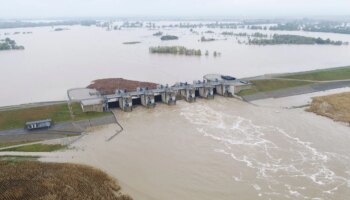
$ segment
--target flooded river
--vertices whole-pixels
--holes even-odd
[[[97,167],[107,172],[120,182],[124,191],[138,200],[170,200],[174,199],[209,200],[215,199],[226,200],[238,199],[253,200],[257,199],[268,200],[297,200],[301,199],[318,200],[345,200],[350,196],[350,166],[349,127],[300,109],[283,109],[276,107],[256,106],[228,98],[217,97],[214,101],[199,100],[193,105],[180,100],[176,106],[160,104],[153,111],[139,107],[131,113],[118,112],[118,118],[125,130],[109,142],[105,141],[116,132],[117,126],[112,125],[97,129],[73,144],[70,150],[51,154],[42,160],[46,161],[83,163]]]
[[[213,42],[199,42],[202,33],[209,29],[195,29],[199,34],[191,33],[189,29],[161,29],[164,33],[177,35],[181,38],[177,41],[162,41],[157,37],[151,35],[159,30],[137,29],[132,29],[116,31],[107,31],[103,28],[74,26],[66,28],[71,30],[55,32],[53,27],[46,27],[19,29],[0,29],[0,38],[9,37],[25,47],[25,51],[0,51],[0,89],[1,93],[0,106],[12,105],[16,104],[43,101],[61,100],[66,99],[66,90],[70,88],[87,86],[94,79],[117,77],[121,77],[129,79],[171,84],[178,81],[191,81],[195,79],[200,79],[207,73],[217,73],[228,74],[239,77],[253,76],[268,73],[290,72],[349,65],[350,61],[350,46],[315,46],[299,45],[257,46],[241,45],[232,37],[225,38],[219,35],[226,29],[212,29],[217,33],[204,36],[221,39]],[[211,54],[210,56],[194,57],[167,55],[153,55],[148,52],[149,47],[159,45],[180,45],[190,48],[199,48],[203,52],[207,49]],[[281,32],[317,37],[328,38],[335,40],[350,41],[350,35],[319,33],[291,32]],[[33,34],[3,35],[7,33],[11,34],[30,30]],[[141,44],[125,45],[121,43],[140,40]],[[216,58],[211,55],[215,51],[221,52],[221,56]],[[248,30],[225,30],[239,32],[257,32]],[[279,32],[259,31],[265,33],[271,34]]]

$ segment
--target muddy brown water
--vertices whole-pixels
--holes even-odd
[[[131,113],[118,112],[119,121],[124,127],[124,131],[109,142],[105,142],[115,131],[117,127],[112,125],[95,130],[74,144],[71,150],[60,152],[43,159],[45,161],[74,162],[87,164],[100,168],[119,180],[123,187],[124,191],[130,194],[136,199],[150,199],[154,200],[173,199],[252,199],[309,199],[340,200],[347,199],[350,195],[350,132],[348,127],[325,118],[306,112],[301,109],[284,109],[273,107],[251,105],[232,99],[218,97],[212,101],[199,100],[193,104],[180,101],[176,106],[170,107],[161,104],[154,110],[149,110],[139,107]]]

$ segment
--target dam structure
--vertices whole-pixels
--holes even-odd
[[[157,85],[156,89],[142,88],[138,88],[134,91],[128,91],[124,89],[117,89],[114,94],[102,95],[95,89],[79,88],[68,90],[67,95],[68,93],[69,102],[79,102],[84,112],[99,112],[108,111],[112,108],[119,108],[126,112],[132,111],[135,105],[141,105],[147,108],[153,108],[156,106],[156,102],[161,102],[170,105],[176,105],[176,100],[184,100],[190,103],[195,102],[197,98],[214,99],[214,95],[216,94],[227,97],[235,97],[240,98],[236,95],[241,91],[251,88],[251,83],[243,80],[237,79],[231,76],[227,76],[216,74],[209,74],[204,76],[202,81],[195,81],[191,84],[187,83],[177,83],[172,86],[166,85]]]

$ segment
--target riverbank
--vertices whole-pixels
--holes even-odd
[[[319,115],[331,118],[332,120],[348,123],[350,127],[350,92],[343,92],[345,93],[334,94],[332,95],[315,97],[313,98],[309,109],[308,110],[309,112],[313,112]]]
[[[267,98],[277,98],[302,94],[310,93],[327,90],[345,87],[350,87],[350,67],[349,66],[345,67],[341,67],[310,71],[293,73],[279,74],[272,74],[264,75],[256,77],[245,78],[245,80],[249,81],[253,84],[252,88],[248,90],[244,90],[239,93],[245,100],[249,101]]]
[[[82,200],[87,199],[98,199],[121,200],[132,200],[132,198],[120,192],[121,188],[115,180],[100,170],[91,167],[75,164],[49,163],[45,163],[33,161],[27,161],[25,157],[16,157],[16,159],[12,159],[9,156],[6,161],[2,161],[0,156],[0,180],[1,184],[0,191],[0,199],[26,199],[30,200],[41,199],[78,199]],[[34,179],[30,177],[35,177]]]

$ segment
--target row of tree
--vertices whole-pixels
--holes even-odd
[[[273,30],[294,31],[299,31],[318,32],[336,33],[345,34],[350,34],[350,25],[347,23],[335,23],[329,22],[309,23],[295,22],[292,22],[288,23],[281,23],[274,26],[272,26],[268,29]]]
[[[11,38],[7,38],[3,40],[0,40],[0,50],[22,50],[25,48],[22,46],[18,46],[15,41],[10,39]]]
[[[349,44],[347,42],[337,41],[333,41],[329,39],[326,39],[310,37],[295,35],[284,35],[274,34],[272,38],[270,39],[256,39],[258,38],[253,39],[249,39],[248,44],[259,45],[269,45],[288,44],[301,44],[312,45],[316,44],[321,45],[345,45]]]
[[[158,46],[156,47],[151,47],[149,48],[149,52],[153,54],[170,54],[179,55],[196,56],[202,56],[202,51],[199,49],[188,49],[182,46]],[[221,56],[221,53],[216,51],[214,51],[213,54],[214,57]],[[209,56],[209,52],[207,49],[204,54],[205,56]]]
[[[267,34],[259,33],[261,32],[256,32],[252,34],[250,34],[243,32],[238,33],[232,32],[226,32],[228,31],[220,33],[225,36],[229,36],[244,37],[252,37],[263,38],[267,38],[268,36]]]
[[[164,41],[165,40],[178,40],[178,37],[177,36],[169,35],[164,35],[166,36],[162,36],[160,39]]]
[[[170,54],[186,55],[189,56],[201,56],[202,54],[201,50],[199,49],[188,49],[182,46],[158,46],[156,47],[150,47],[149,49],[150,53]]]

